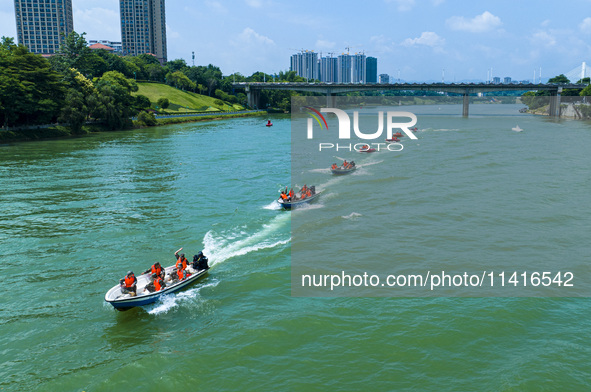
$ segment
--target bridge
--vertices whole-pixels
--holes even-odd
[[[260,92],[264,90],[287,90],[325,94],[327,98],[327,107],[335,107],[335,95],[361,91],[429,91],[461,94],[463,98],[463,116],[468,118],[469,108],[469,96],[473,94],[508,91],[549,91],[551,96],[550,103],[550,116],[559,116],[561,95],[563,89],[582,89],[587,85],[577,84],[510,84],[438,83],[429,84],[425,83],[379,84],[351,84],[329,83],[283,82],[273,83],[244,82],[231,84],[234,89],[244,89],[247,95],[248,106],[252,108],[260,106]]]

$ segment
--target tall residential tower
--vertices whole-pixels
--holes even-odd
[[[166,28],[165,7],[165,0],[120,0],[122,44],[123,53],[127,55],[137,55],[145,53],[153,54],[163,65],[167,60]]]
[[[18,43],[27,46],[30,52],[40,54],[52,54],[58,51],[60,45],[66,36],[70,34],[73,30],[72,0],[52,0],[51,2],[47,0],[14,0]]]

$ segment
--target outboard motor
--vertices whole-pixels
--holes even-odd
[[[311,186],[310,188],[311,194],[315,195],[313,194],[317,193],[315,191],[315,186]]]

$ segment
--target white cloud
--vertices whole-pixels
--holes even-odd
[[[586,33],[591,33],[591,17],[586,17],[579,26],[581,32]]]
[[[219,13],[227,13],[228,11],[224,5],[218,1],[208,0],[205,3],[207,7],[211,9],[213,11]]]
[[[471,19],[467,19],[461,16],[454,16],[446,20],[446,24],[450,29],[454,30],[471,32],[475,33],[486,32],[499,27],[502,23],[499,17],[495,16],[486,10],[482,15],[478,15]]]
[[[401,44],[404,46],[411,46],[422,45],[432,47],[437,47],[441,46],[445,43],[445,39],[439,36],[433,32],[423,32],[420,37],[416,38],[408,38],[404,40]]]
[[[176,39],[181,38],[181,34],[176,31],[172,30],[169,24],[167,22],[166,27],[167,40],[168,39]]]
[[[247,26],[238,36],[237,43],[242,43],[248,45],[275,45],[274,41],[271,39],[258,33],[251,28]]]
[[[540,46],[544,46],[548,47],[555,46],[557,42],[555,36],[545,31],[540,31],[533,34],[532,39],[533,43]]]
[[[409,11],[413,8],[415,4],[415,0],[388,0],[388,2],[392,2],[398,5],[397,6],[398,11],[404,12],[405,11]]]
[[[258,8],[262,7],[263,3],[262,0],[246,0],[246,4],[254,8]]]
[[[108,9],[96,7],[83,10],[79,9],[74,10],[74,30],[80,34],[86,32],[86,40],[93,40],[91,39],[101,40],[120,41],[121,37],[120,24],[111,22],[115,20],[119,21],[120,17],[120,13],[112,9]]]
[[[336,45],[336,43],[331,41],[320,39],[316,41],[315,48],[319,50],[333,50]]]

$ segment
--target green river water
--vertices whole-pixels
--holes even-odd
[[[0,391],[212,391],[259,390],[282,391],[339,390],[591,391],[591,310],[583,288],[581,298],[491,296],[408,298],[387,298],[392,292],[357,293],[341,291],[331,298],[292,296],[292,252],[310,265],[321,258],[329,268],[376,268],[412,262],[419,270],[450,265],[459,270],[502,262],[497,268],[519,269],[520,263],[548,268],[561,265],[576,270],[581,281],[590,270],[591,130],[589,123],[507,114],[492,122],[484,108],[473,107],[469,120],[459,117],[457,108],[437,116],[419,114],[419,140],[406,143],[402,153],[365,155],[346,152],[299,155],[292,182],[313,184],[325,192],[319,201],[300,211],[284,212],[274,202],[278,190],[292,181],[290,117],[272,117],[275,126],[267,128],[261,118],[235,119],[93,135],[81,138],[0,145],[0,275],[4,291],[0,307]],[[156,261],[168,266],[174,262],[173,252],[182,246],[189,257],[201,249],[209,256],[211,270],[200,282],[155,304],[119,313],[104,301],[104,294],[131,268],[137,275]],[[355,159],[361,168],[353,175],[333,179],[326,167],[340,159]],[[321,250],[309,241],[328,238]],[[525,132],[511,132],[517,121]]]

